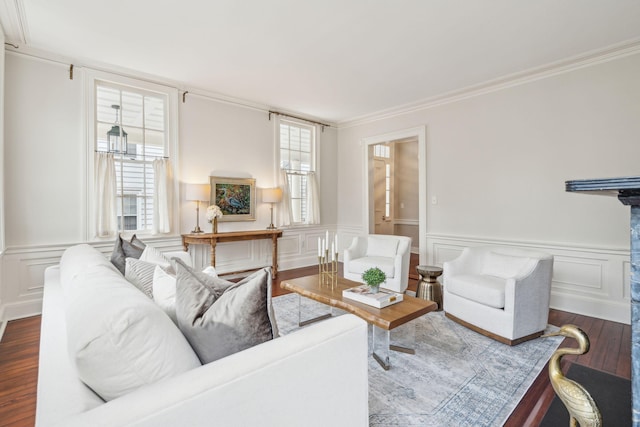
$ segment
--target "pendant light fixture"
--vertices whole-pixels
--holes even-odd
[[[113,152],[125,154],[127,153],[127,133],[121,127],[119,124],[120,109],[120,105],[113,105],[111,106],[115,111],[115,120],[114,124],[111,128],[107,133],[107,138],[108,142],[109,152]]]

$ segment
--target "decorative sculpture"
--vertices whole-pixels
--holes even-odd
[[[590,343],[587,334],[575,325],[568,324],[561,327],[558,331],[544,335],[543,337],[558,336],[563,336],[576,339],[578,343],[578,348],[558,348],[553,354],[549,362],[549,375],[552,386],[558,396],[562,401],[570,414],[570,427],[602,427],[602,419],[601,414],[594,400],[585,388],[579,384],[565,377],[560,367],[560,359],[565,355],[570,354],[581,355],[587,353],[590,347]]]

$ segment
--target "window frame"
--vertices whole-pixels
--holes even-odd
[[[84,107],[86,116],[84,133],[85,137],[84,149],[86,162],[85,175],[86,212],[85,241],[93,241],[112,240],[114,236],[104,237],[97,236],[95,221],[96,213],[96,201],[93,189],[95,168],[94,161],[94,154],[96,150],[97,116],[96,112],[97,84],[101,82],[108,86],[114,86],[119,89],[145,93],[166,98],[165,126],[167,139],[165,149],[165,156],[169,158],[171,162],[174,176],[180,176],[177,169],[179,164],[178,153],[178,90],[174,88],[155,83],[122,76],[111,73],[89,69],[85,70]],[[171,233],[161,235],[164,237],[180,236],[179,225],[179,184],[176,178],[174,182],[171,210],[172,218]],[[118,230],[123,235],[134,233],[141,237],[150,238],[154,236],[150,230]]]
[[[311,155],[311,166],[310,171],[315,174],[318,194],[319,199],[321,193],[320,182],[320,172],[319,157],[320,133],[317,125],[311,124],[302,120],[298,120],[294,118],[277,116],[274,122],[275,130],[274,144],[275,158],[275,173],[276,177],[280,177],[282,171],[281,162],[281,138],[280,125],[284,123],[293,126],[309,129],[312,135],[310,155]],[[288,228],[317,226],[318,225],[308,224],[304,222],[293,222],[293,218],[290,218],[290,224],[283,226]],[[280,185],[284,185],[280,178],[275,179]],[[292,200],[290,195],[289,203],[290,205]],[[308,220],[308,211],[307,218]]]

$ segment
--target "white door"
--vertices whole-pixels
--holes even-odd
[[[394,233],[393,226],[393,207],[392,203],[393,185],[391,173],[391,165],[388,159],[374,158],[374,214],[375,234],[384,234],[391,235]]]

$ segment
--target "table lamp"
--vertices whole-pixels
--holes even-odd
[[[262,190],[262,201],[265,203],[270,203],[271,205],[270,209],[271,213],[270,225],[266,228],[271,230],[276,229],[275,225],[273,223],[273,207],[274,203],[279,203],[282,199],[282,190],[278,187],[274,188],[266,188]]]
[[[209,192],[209,186],[205,184],[186,184],[186,201],[196,201],[196,206],[197,218],[196,227],[190,232],[195,233],[203,233],[199,226],[199,211],[200,201],[209,201],[210,197]]]

